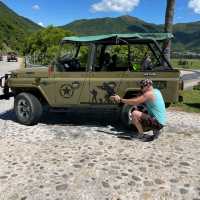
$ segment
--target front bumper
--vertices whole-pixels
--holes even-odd
[[[14,96],[14,95],[11,91],[10,93],[10,89],[8,85],[8,79],[10,76],[10,74],[5,74],[5,76],[1,77],[0,78],[0,86],[3,90],[3,94],[0,95],[0,100],[4,100],[2,99],[8,100],[9,98]]]

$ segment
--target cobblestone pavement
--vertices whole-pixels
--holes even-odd
[[[57,113],[53,113],[46,115],[38,125],[29,127],[21,125],[15,122],[15,118],[12,111],[13,100],[0,102],[0,200],[117,200],[200,200],[200,115],[174,111],[168,111],[168,124],[165,128],[159,139],[149,143],[145,143],[140,140],[131,132],[124,129],[119,125],[117,113],[105,113],[92,111],[88,113],[71,111],[65,114]],[[13,63],[8,66],[1,63],[0,70],[2,74],[11,69],[19,67]],[[130,141],[130,134],[134,137]]]
[[[45,200],[49,199],[56,200],[133,200],[153,200],[157,199],[174,200],[196,200],[200,198],[200,115],[173,111],[168,111],[168,124],[158,140],[149,143],[143,142],[135,137],[131,141],[128,136],[133,133],[125,130],[117,124],[117,114],[107,113],[102,116],[102,113],[90,112],[90,116],[86,113],[69,112],[66,114],[57,113],[52,113],[45,117],[42,122],[35,126],[30,127],[21,125],[15,122],[12,111],[5,111],[12,106],[12,101],[6,102],[2,101],[0,105],[1,112],[0,119],[0,199],[3,200]]]

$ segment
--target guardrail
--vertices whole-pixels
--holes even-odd
[[[24,63],[25,61],[25,68],[41,67],[47,67],[47,65],[45,65],[37,63],[38,61],[37,57],[33,56],[34,57],[30,56],[25,56]]]

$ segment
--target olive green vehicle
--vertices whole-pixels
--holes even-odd
[[[61,109],[75,107],[94,107],[111,108],[121,109],[121,117],[123,122],[127,125],[131,124],[129,117],[130,112],[136,108],[133,106],[119,105],[111,101],[109,97],[114,94],[118,94],[125,98],[131,98],[139,95],[140,91],[139,82],[147,78],[153,80],[154,86],[161,90],[167,106],[173,102],[177,102],[179,98],[180,82],[180,72],[174,69],[164,55],[160,47],[163,41],[172,39],[174,35],[167,33],[137,33],[133,34],[118,34],[91,36],[71,37],[66,37],[62,39],[59,55],[48,67],[26,68],[13,71],[1,78],[1,84],[4,94],[0,96],[0,99],[8,99],[14,96],[14,109],[16,116],[18,122],[27,125],[32,125],[37,123],[41,117],[45,107],[56,109]],[[145,105],[141,105],[139,109],[144,109]]]

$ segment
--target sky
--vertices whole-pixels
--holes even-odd
[[[5,4],[19,14],[30,19],[39,24],[43,26],[53,25],[55,26],[64,25],[78,19],[85,19],[107,17],[115,17],[123,15],[130,15],[151,23],[161,24],[164,23],[165,12],[166,6],[166,0],[55,0],[2,0]],[[174,22],[176,23],[196,21],[200,21],[200,0],[176,0],[176,4],[175,17]]]

